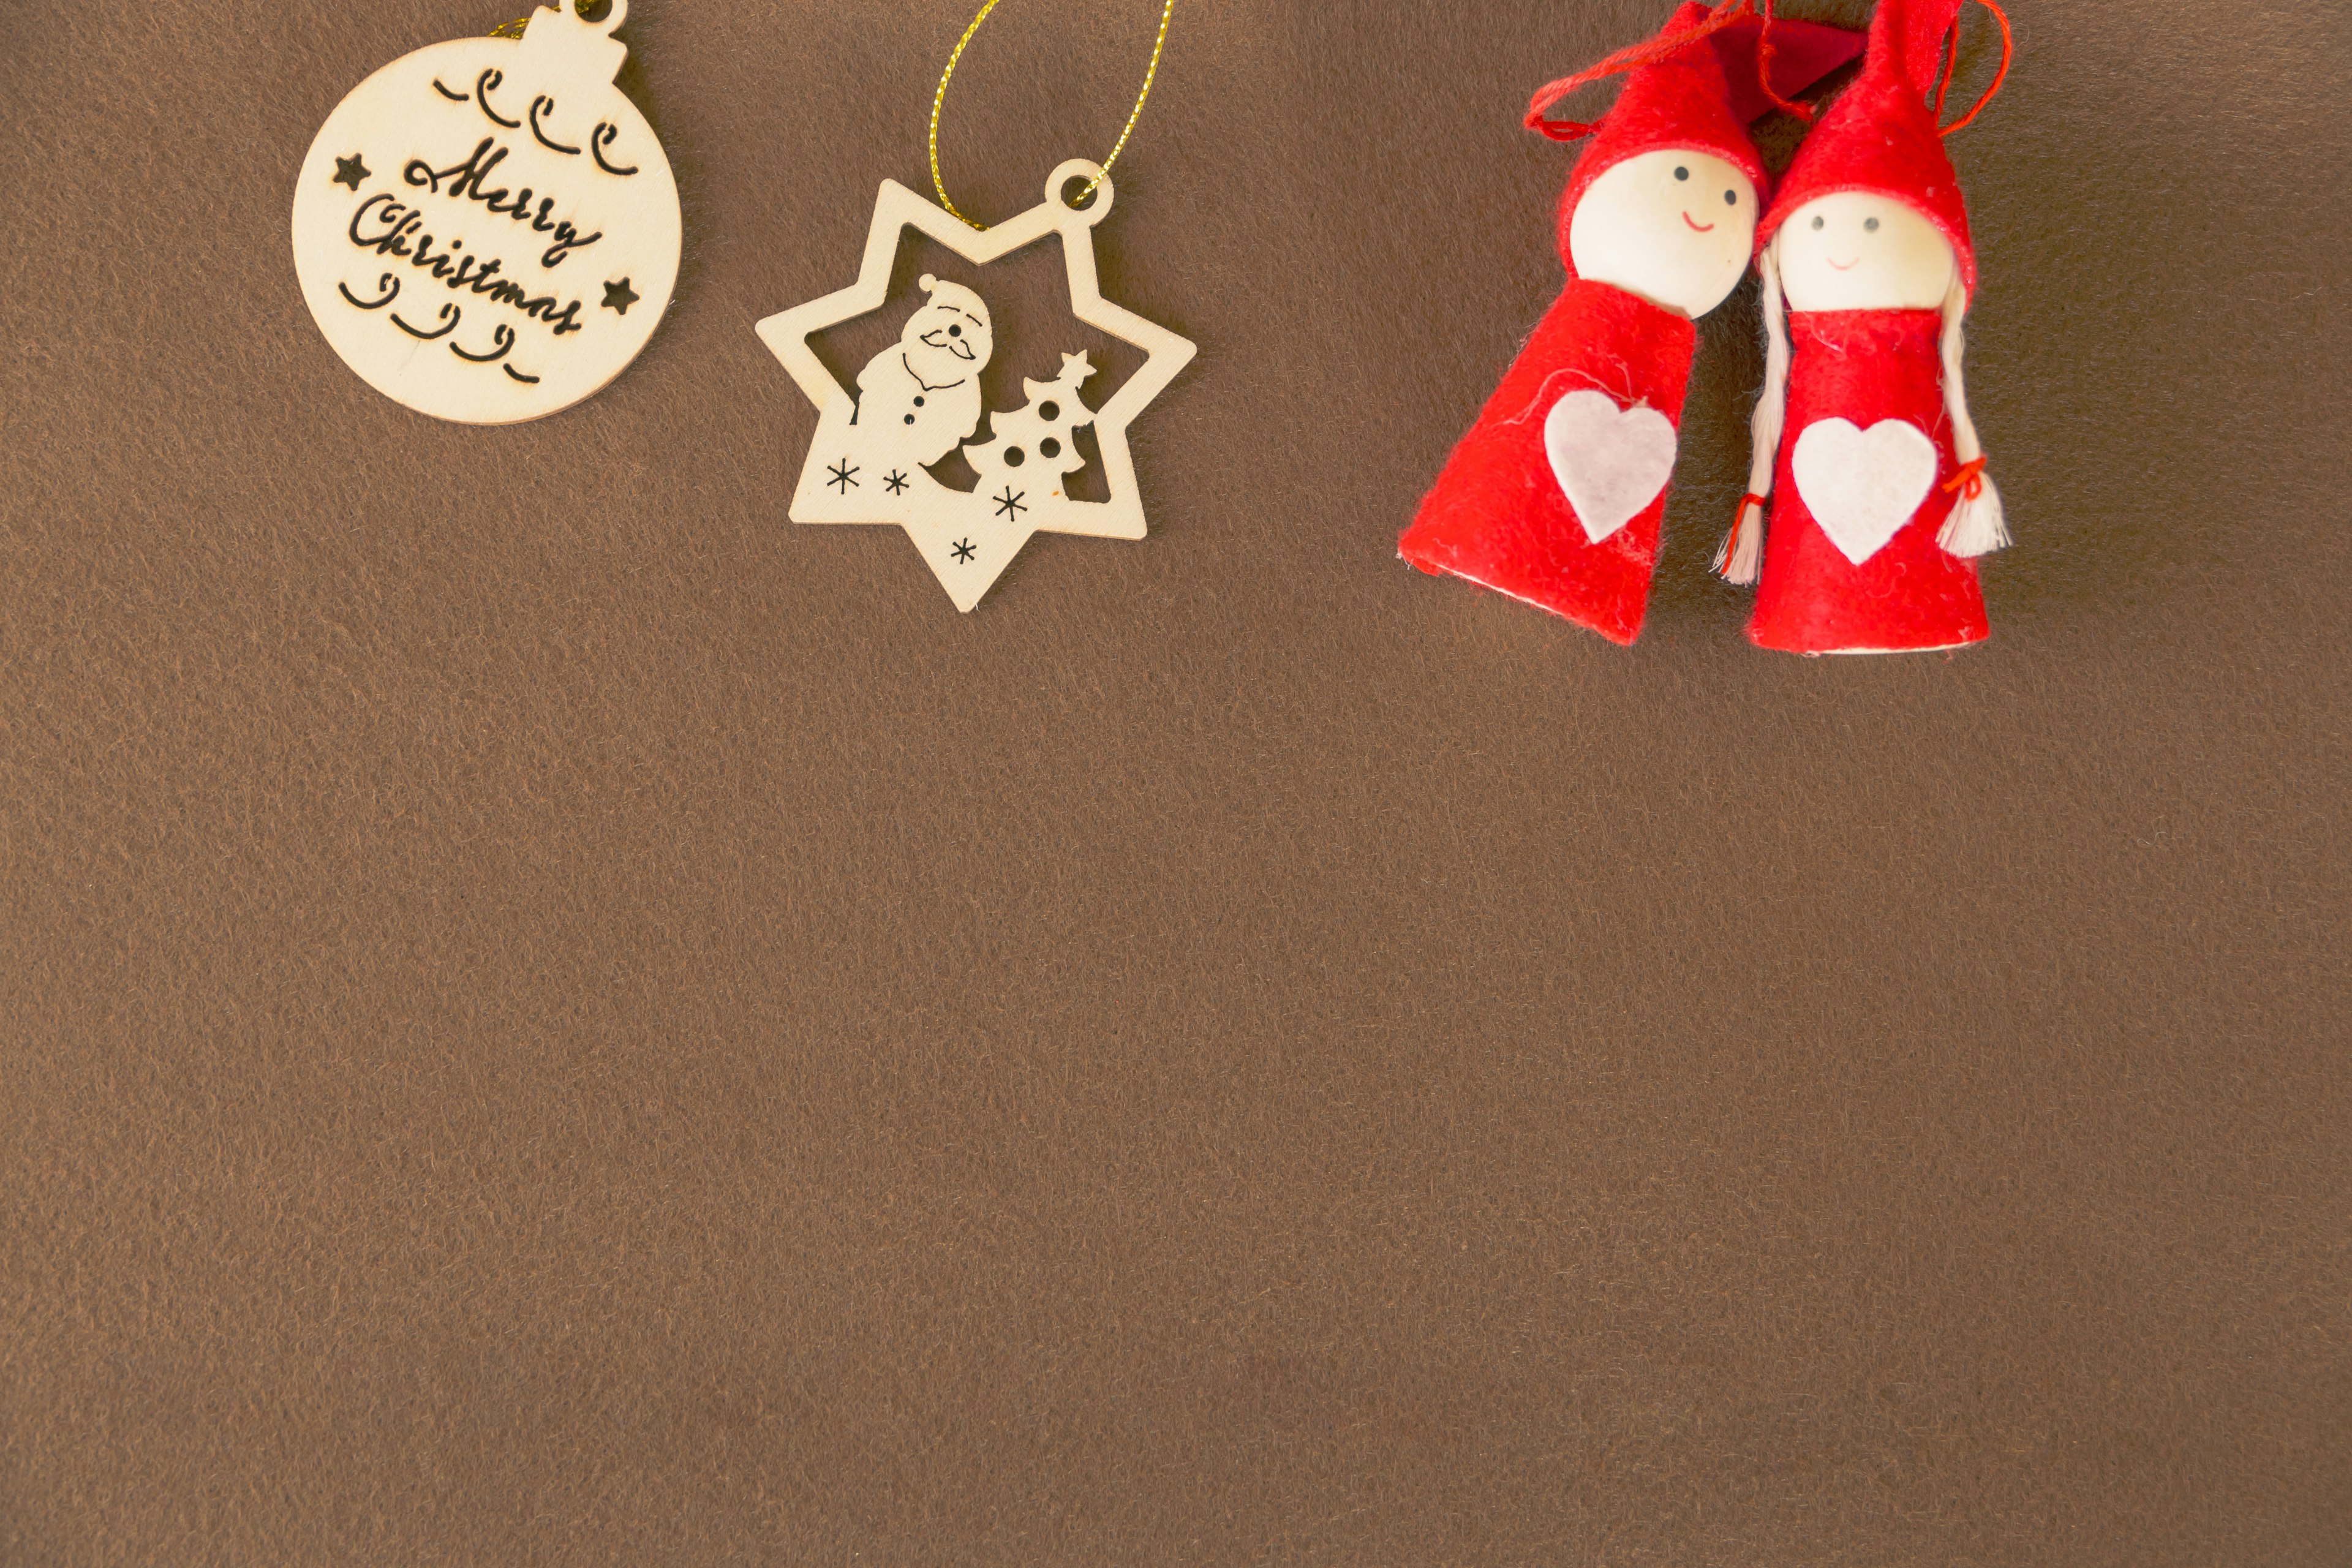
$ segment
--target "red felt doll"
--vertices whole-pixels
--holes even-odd
[[[1528,121],[1562,140],[1591,135],[1560,202],[1558,234],[1570,280],[1450,460],[1399,546],[1402,557],[1428,573],[1451,573],[1559,614],[1623,644],[1634,640],[1643,618],[1696,333],[1692,319],[1720,304],[1747,268],[1766,174],[1745,123],[1859,53],[1860,38],[1844,29],[1791,22],[1773,26],[1769,92],[1757,66],[1760,28],[1750,0],[1725,0],[1712,7],[1690,0],[1657,37],[1538,93]],[[1541,121],[1544,110],[1577,87],[1616,72],[1630,71],[1619,99],[1597,127]]]
[[[1755,414],[1751,483],[1717,563],[1734,583],[1761,582],[1748,636],[1759,646],[1810,655],[1954,648],[1984,639],[1990,632],[1973,557],[2009,543],[1998,492],[1990,479],[1963,392],[1961,321],[1978,277],[1966,210],[1927,97],[1962,0],[1879,0],[1863,75],[1826,114],[1799,152],[1758,232],[1768,335],[1767,383]]]

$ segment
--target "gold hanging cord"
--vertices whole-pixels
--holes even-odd
[[[938,149],[939,126],[948,85],[964,50],[1000,0],[987,0],[953,49],[940,80],[929,121],[929,148],[930,170],[940,204],[947,211],[976,230],[986,227],[963,215],[947,195],[940,167]],[[1073,205],[1083,203],[1108,175],[1132,132],[1152,87],[1164,46],[1175,1],[1165,0],[1146,76],[1127,122],[1097,174],[1075,199]]]

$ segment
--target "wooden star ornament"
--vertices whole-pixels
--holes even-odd
[[[1040,205],[982,231],[894,181],[881,184],[857,281],[846,288],[761,321],[755,329],[818,410],[818,424],[787,514],[795,523],[892,523],[905,530],[960,611],[971,610],[1033,534],[1045,531],[1133,540],[1148,531],[1127,437],[1128,426],[1195,354],[1195,344],[1100,296],[1091,231],[1111,208],[1115,187],[1094,163],[1071,159],[1052,172]],[[1065,354],[1059,380],[1026,383],[1027,406],[992,413],[990,438],[974,440],[982,412],[979,381],[994,346],[987,303],[975,290],[925,276],[927,301],[916,307],[898,341],[874,355],[849,389],[835,379],[808,345],[812,334],[885,307],[901,235],[910,227],[979,267],[1054,235],[1061,238],[1075,318],[1144,352],[1147,359],[1097,409],[1088,409],[1078,390],[1094,373],[1083,354]],[[1066,495],[1066,478],[1085,464],[1069,439],[1075,428],[1092,424],[1109,499],[1092,502]],[[943,484],[929,468],[960,447],[982,481],[970,492]],[[1085,208],[1070,206],[1062,194],[1086,181],[1097,182]]]

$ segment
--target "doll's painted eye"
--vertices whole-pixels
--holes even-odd
[[[1876,232],[1880,226],[1879,219],[1874,216],[1865,219],[1864,226],[1866,232]]]
[[[1727,205],[1737,206],[1738,197],[1735,190],[1727,189],[1724,195]]]
[[[1690,177],[1690,170],[1685,166],[1677,166],[1675,172],[1675,178],[1679,181],[1687,181]]]
[[[1816,215],[1811,221],[1811,227],[1818,232],[1825,226],[1825,220],[1823,216]]]

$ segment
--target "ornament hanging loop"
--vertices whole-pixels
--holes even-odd
[[[1077,206],[1100,188],[1130,137],[1155,82],[1176,0],[1165,0],[1144,80],[1127,121],[1110,152],[1099,166],[1076,160],[1092,173],[1090,182],[1072,203],[1073,210],[1089,214],[1089,223],[1097,222],[1108,205],[1108,199],[1090,206]],[[940,165],[938,147],[939,130],[947,88],[964,51],[1000,0],[986,0],[952,50],[939,82],[929,119],[928,146],[930,173],[942,208],[977,231],[987,227],[960,212],[947,194]],[[1046,190],[1048,205],[1060,203],[1061,175],[1059,170]]]
[[[627,0],[550,0],[547,8],[561,12],[567,9],[583,23],[609,33],[625,22]],[[500,25],[490,31],[489,37],[515,40],[522,38],[533,17],[524,16]]]
[[[1087,227],[1099,224],[1108,214],[1117,193],[1105,167],[1084,159],[1071,159],[1057,166],[1045,182],[1045,195],[1047,205],[1069,211],[1072,221]],[[1072,192],[1071,186],[1084,181],[1083,188]]]

